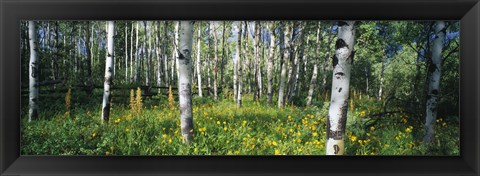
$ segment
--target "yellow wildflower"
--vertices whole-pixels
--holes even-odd
[[[356,136],[351,136],[350,139],[352,142],[355,142],[357,138]]]
[[[280,155],[280,151],[277,149],[275,149],[274,153],[275,151],[275,155]]]

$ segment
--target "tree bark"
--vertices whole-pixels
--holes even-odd
[[[336,44],[335,56],[333,58],[333,73],[330,105],[327,122],[326,147],[326,155],[343,155],[345,152],[344,137],[346,125],[348,104],[350,78],[352,65],[354,57],[354,40],[355,34],[354,21],[338,21],[338,34]]]
[[[171,67],[171,83],[173,86],[175,79],[174,80],[175,73],[175,69],[177,72],[177,77],[178,75],[178,68],[176,70],[176,67],[178,67],[178,59],[175,59],[176,58],[178,57],[178,52],[179,34],[179,21],[175,22],[174,37],[172,51],[172,60],[174,59],[176,60],[174,61],[172,61]]]
[[[224,86],[224,78],[225,80],[224,72],[225,62],[226,52],[225,54],[226,48],[226,38],[225,40],[226,34],[226,21],[223,21],[222,38],[222,58],[220,64],[221,62],[221,66],[220,73],[221,79],[220,85]]]
[[[435,21],[435,34],[436,36],[433,42],[432,54],[432,58],[431,63],[428,70],[429,74],[429,82],[427,98],[426,107],[425,135],[423,139],[425,143],[430,143],[434,141],[435,137],[435,133],[434,129],[435,121],[437,117],[437,111],[439,92],[441,77],[442,52],[445,35],[445,21]]]
[[[237,107],[240,108],[241,108],[242,104],[242,82],[243,82],[242,78],[243,72],[245,68],[244,64],[242,64],[242,55],[243,57],[242,50],[242,38],[241,40],[242,32],[242,23],[240,20],[238,23],[238,34],[237,38],[238,38],[237,42],[238,42],[236,47],[237,53],[236,52],[237,62],[237,66],[240,67],[237,74],[238,74],[238,84],[237,102]],[[239,64],[241,65],[238,65]]]
[[[107,39],[107,54],[105,68],[105,72],[104,91],[102,109],[102,121],[107,121],[108,123],[110,112],[110,107],[111,95],[110,88],[112,87],[113,81],[112,71],[114,66],[114,22],[112,21],[108,21],[107,24],[108,24]]]
[[[165,21],[164,24],[164,36],[162,44],[163,51],[164,63],[164,74],[165,86],[168,87],[169,87],[170,83],[169,85],[168,70],[168,56],[167,52],[168,34],[168,21]]]
[[[139,71],[138,72],[139,66],[139,62],[138,64],[139,56],[139,50],[138,46],[139,38],[139,23],[137,20],[136,25],[136,34],[135,51],[136,49],[135,54],[135,68],[134,83],[138,83]]]
[[[273,75],[272,71],[273,71],[275,47],[275,32],[274,22],[270,22],[269,26],[270,40],[270,47],[268,59],[267,70],[267,104],[271,105],[272,104],[273,88]]]
[[[256,22],[255,23],[255,37],[254,41],[255,45],[254,44],[255,50],[254,56],[255,58],[255,94],[256,96],[255,97],[257,101],[260,99],[262,87],[261,79],[261,75],[260,54],[260,22],[258,21]]]
[[[193,21],[181,21],[180,23],[181,27],[179,37],[179,46],[177,62],[178,64],[178,85],[180,112],[181,124],[181,130],[184,142],[188,143],[192,142],[193,138],[192,139],[194,125],[193,120],[192,108],[191,87],[191,55],[193,39]]]
[[[125,51],[124,49],[125,53],[125,83],[128,83],[129,79],[128,78],[128,51],[127,53],[128,49],[128,29],[127,22],[125,22]]]
[[[214,70],[213,77],[213,81],[214,99],[215,101],[218,100],[217,93],[218,89],[217,85],[218,71],[218,49],[217,44],[218,46],[217,37],[217,28],[214,23],[210,23],[210,27],[213,28],[213,45],[214,51],[214,65],[213,72]]]
[[[33,120],[38,118],[38,106],[37,102],[39,99],[39,91],[37,86],[35,86],[39,79],[38,75],[39,67],[39,62],[40,62],[37,56],[37,39],[36,26],[34,21],[28,21],[29,37],[30,56],[29,67],[29,117],[28,121],[30,122]]]
[[[307,106],[311,106],[313,93],[314,93],[315,87],[317,83],[318,65],[318,61],[320,58],[321,40],[322,42],[321,29],[321,22],[318,22],[317,29],[317,36],[316,45],[316,51],[315,53],[316,55],[313,60],[313,67],[314,65],[312,76],[310,82],[307,99],[307,103],[306,104]]]
[[[287,70],[286,71],[287,65],[285,61],[286,58],[289,58],[290,50],[290,44],[289,37],[291,36],[290,32],[290,28],[288,24],[285,24],[284,29],[283,46],[282,50],[283,52],[283,58],[282,56],[280,60],[281,62],[280,66],[281,68],[280,80],[279,87],[278,106],[278,108],[283,108],[285,104],[284,103],[285,97],[284,99],[285,87],[286,76]]]
[[[198,27],[197,45],[197,54],[196,69],[197,73],[198,89],[198,95],[201,97],[203,97],[202,88],[201,68],[201,37],[202,39],[201,30],[201,22],[200,25]]]
[[[130,40],[130,83],[132,82],[134,77],[132,76],[133,74],[133,37],[134,25],[132,21],[131,23]]]

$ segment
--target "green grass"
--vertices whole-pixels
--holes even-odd
[[[27,109],[23,109],[23,115],[21,123],[21,155],[28,155],[325,155],[325,125],[329,106],[327,102],[317,102],[311,109],[289,105],[282,109],[265,105],[265,98],[255,103],[250,95],[244,96],[243,108],[237,108],[232,99],[225,99],[215,102],[209,98],[194,97],[193,103],[194,127],[194,142],[188,145],[182,143],[179,125],[179,109],[169,110],[167,98],[163,96],[145,100],[140,114],[130,111],[127,100],[112,104],[110,122],[103,124],[100,120],[101,99],[98,92],[90,97],[83,94],[74,95],[71,114],[66,114],[63,100],[42,104],[40,115],[41,118],[28,123],[26,115]],[[355,100],[349,108],[346,135],[346,155],[459,155],[459,132],[458,117],[443,117],[438,120],[436,127],[436,143],[427,145],[422,144],[423,126],[404,113],[396,113],[383,117],[374,124],[366,123],[373,121],[367,114],[373,114],[382,107],[373,100]]]

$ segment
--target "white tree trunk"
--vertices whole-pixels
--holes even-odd
[[[270,22],[269,26],[270,40],[270,47],[268,59],[267,70],[267,104],[271,105],[272,104],[273,88],[273,75],[272,71],[273,71],[275,46],[275,39],[274,26],[274,22]]]
[[[306,105],[309,106],[310,106],[312,102],[312,98],[317,82],[318,67],[318,63],[320,52],[322,38],[321,40],[321,22],[318,22],[317,30],[316,51],[316,55],[313,59],[313,63],[312,64],[314,65],[313,72],[310,82],[307,99],[307,101]]]
[[[164,23],[164,37],[162,41],[163,54],[164,62],[164,74],[165,86],[168,87],[169,87],[168,70],[168,58],[167,49],[168,31],[168,23],[166,20]]]
[[[112,21],[108,21],[107,24],[108,24],[107,37],[107,54],[105,68],[105,72],[104,91],[102,107],[102,121],[107,121],[109,120],[110,110],[110,106],[111,94],[110,89],[112,85],[112,80],[113,78],[112,73],[114,65],[114,22]]]
[[[178,89],[180,110],[181,126],[181,130],[184,142],[189,143],[193,140],[192,137],[194,124],[193,121],[192,107],[191,88],[191,55],[193,39],[193,21],[181,21],[180,24],[179,46],[177,62],[178,64]]]
[[[382,59],[381,71],[380,76],[380,82],[378,94],[378,99],[381,100],[382,100],[383,94],[384,77],[385,67],[385,61],[386,63],[385,59]]]
[[[345,151],[344,138],[345,130],[346,126],[349,91],[349,85],[352,65],[354,57],[354,40],[355,34],[354,21],[340,21],[339,26],[336,44],[335,56],[333,58],[333,70],[330,107],[327,120],[326,149],[326,155],[343,155]]]
[[[260,22],[258,21],[256,22],[255,23],[255,37],[254,44],[255,50],[254,54],[255,60],[255,80],[256,86],[255,84],[256,89],[255,92],[257,100],[261,97],[262,84],[261,77],[261,73],[260,54]]]
[[[213,81],[214,101],[218,99],[218,94],[217,96],[218,90],[217,80],[218,78],[218,49],[217,44],[218,46],[217,35],[217,27],[211,21],[210,26],[213,30],[213,40],[214,56]]]
[[[443,44],[445,36],[445,21],[435,21],[435,32],[436,36],[433,42],[432,55],[432,61],[429,70],[429,82],[427,99],[426,108],[426,114],[425,131],[424,142],[429,143],[433,142],[435,138],[434,133],[435,133],[434,128],[437,112],[438,99],[441,77],[442,52]]]
[[[198,93],[200,97],[203,97],[202,88],[201,70],[201,37],[202,37],[201,32],[201,26],[200,24],[198,28],[197,45],[197,56],[196,69],[197,73],[198,89]]]
[[[125,83],[128,83],[128,51],[127,53],[128,49],[128,37],[127,39],[128,33],[128,29],[126,21],[125,23],[125,51],[124,49],[125,53]]]
[[[171,82],[173,85],[174,81],[175,71],[177,71],[177,76],[178,74],[178,68],[176,70],[176,67],[178,67],[178,61],[179,60],[174,58],[177,58],[178,57],[178,53],[179,33],[179,21],[175,22],[174,36],[173,45],[174,45],[172,49],[172,59],[174,59],[176,60],[172,61],[171,68]]]
[[[285,98],[284,97],[285,89],[285,85],[287,70],[286,58],[289,58],[290,50],[290,44],[289,37],[291,36],[290,32],[290,28],[288,24],[287,23],[284,27],[284,35],[283,40],[284,38],[283,45],[284,45],[283,52],[283,56],[281,59],[281,70],[279,87],[278,106],[278,108],[283,108],[284,106],[284,102]]]
[[[239,21],[238,24],[238,34],[237,39],[238,37],[237,50],[237,55],[236,53],[237,61],[237,66],[239,70],[237,71],[238,79],[238,88],[237,99],[237,106],[239,109],[242,105],[242,82],[243,84],[242,75],[245,67],[244,64],[242,62],[242,54],[241,56],[242,51],[241,42],[242,42],[241,38],[242,30],[242,22]],[[238,65],[239,64],[241,65]]]
[[[130,83],[132,82],[133,76],[132,77],[133,73],[133,36],[134,26],[133,22],[131,22],[131,26],[130,39]]]
[[[138,50],[139,50],[138,46],[139,38],[139,23],[137,20],[136,25],[136,35],[135,50],[136,50],[135,53],[135,69],[134,82],[137,83],[138,83],[138,78],[139,74],[138,70],[139,68],[139,64],[138,59],[139,61],[139,55]]]
[[[37,38],[35,22],[33,21],[28,21],[29,37],[30,52],[29,73],[29,117],[28,121],[30,122],[33,120],[38,118],[38,106],[37,102],[39,99],[39,91],[37,86],[36,85],[38,81],[39,61],[38,57],[37,56]]]

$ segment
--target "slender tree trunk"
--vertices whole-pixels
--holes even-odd
[[[238,37],[236,49],[237,49],[236,58],[237,56],[237,67],[239,67],[237,72],[238,76],[238,84],[237,102],[237,108],[241,108],[242,104],[242,81],[243,83],[242,77],[245,67],[245,66],[242,62],[242,56],[244,57],[242,53],[242,41],[241,37],[242,33],[242,23],[240,20],[238,23],[238,34],[237,39]],[[242,64],[240,65],[238,65],[238,64]]]
[[[193,138],[192,139],[194,125],[193,120],[192,108],[191,87],[191,56],[193,37],[193,21],[181,21],[180,33],[179,38],[179,46],[177,62],[178,64],[178,85],[179,99],[181,124],[181,130],[184,142],[188,143],[192,142]]]
[[[384,77],[385,67],[385,63],[386,61],[385,60],[387,59],[383,58],[382,61],[381,69],[380,78],[380,84],[379,82],[380,86],[379,84],[378,99],[381,100],[382,100],[383,92]]]
[[[211,87],[212,89],[211,80],[211,74],[210,76],[211,61],[210,54],[211,44],[209,36],[210,38],[210,29],[208,33],[208,37],[207,42],[208,42],[207,47],[208,45],[206,61],[207,77],[207,85],[208,95],[211,96],[212,94]]]
[[[130,83],[132,82],[134,77],[133,76],[133,37],[134,25],[132,21],[131,23],[130,40]]]
[[[168,34],[168,21],[165,21],[164,24],[164,36],[162,44],[163,51],[164,63],[164,78],[166,87],[169,87],[170,83],[169,85],[168,70],[168,56],[167,52]]]
[[[40,62],[37,56],[37,39],[36,26],[34,21],[28,21],[29,37],[30,56],[29,67],[29,120],[27,121],[31,122],[33,120],[38,118],[38,105],[37,103],[39,99],[39,91],[37,86],[36,85],[39,80],[38,74],[39,68],[39,62]]]
[[[127,53],[128,49],[128,29],[127,22],[125,22],[125,51],[124,49],[125,53],[125,83],[128,83],[129,79],[128,78],[128,51]]]
[[[147,21],[144,21],[144,33],[143,50],[144,62],[146,62],[144,70],[145,72],[145,82],[146,86],[150,86],[150,64],[151,66],[150,59],[150,51],[151,47],[150,36],[147,30]],[[147,43],[148,40],[148,45]]]
[[[221,62],[221,66],[220,73],[221,79],[220,86],[221,84],[223,88],[224,82],[224,77],[225,79],[224,72],[225,62],[226,52],[225,54],[226,48],[226,41],[225,39],[226,35],[225,30],[226,32],[226,21],[223,21],[222,39],[222,58],[220,64]]]
[[[285,104],[284,100],[285,100],[284,96],[285,90],[285,85],[287,69],[287,65],[285,61],[286,58],[289,58],[290,50],[290,44],[289,37],[291,36],[290,32],[290,28],[288,24],[289,23],[285,24],[284,28],[283,47],[283,57],[279,60],[281,60],[281,66],[280,64],[281,70],[279,88],[278,107],[279,108],[283,108]]]
[[[244,32],[243,36],[244,42],[242,53],[243,58],[244,62],[243,69],[244,71],[242,72],[243,78],[245,82],[247,86],[247,90],[246,90],[248,94],[251,93],[252,84],[251,81],[251,72],[247,71],[246,72],[246,68],[254,68],[254,66],[252,66],[250,60],[254,57],[249,57],[249,55],[248,50],[249,52],[248,46],[249,42],[248,41],[248,35],[249,31],[248,26],[248,21],[244,21]]]
[[[114,66],[114,22],[112,21],[108,21],[107,24],[108,24],[107,39],[107,52],[105,72],[104,91],[102,109],[102,121],[109,121],[111,94],[110,89],[112,85],[113,76],[112,74],[112,70]]]
[[[260,63],[260,22],[258,21],[256,22],[255,23],[255,37],[254,41],[255,45],[254,44],[255,50],[254,56],[255,58],[255,94],[256,96],[255,97],[257,101],[260,99],[262,86],[261,83],[261,75],[260,68],[261,70]]]
[[[218,46],[217,37],[217,28],[214,24],[210,23],[210,27],[213,28],[213,39],[214,57],[213,80],[214,99],[214,101],[218,100],[217,94],[218,92],[217,82],[218,74],[218,49],[217,44]]]
[[[318,22],[317,31],[316,50],[315,54],[316,54],[313,60],[313,67],[314,65],[312,76],[310,82],[307,99],[307,103],[306,104],[307,106],[311,106],[313,94],[317,83],[318,66],[318,62],[320,54],[321,44],[322,39],[321,32],[321,22]]]
[[[135,54],[135,69],[134,82],[137,83],[138,83],[139,71],[138,72],[139,66],[139,61],[138,63],[139,57],[139,50],[138,46],[139,38],[139,23],[141,22],[137,21],[136,24],[136,34],[135,51],[136,49]]]
[[[293,97],[295,84],[294,83],[296,82],[298,69],[297,67],[299,60],[297,56],[295,55],[296,51],[298,51],[299,46],[298,46],[300,42],[294,43],[294,39],[298,34],[296,36],[295,32],[292,32],[292,36],[290,40],[290,63],[291,68],[289,71],[288,87],[287,90],[288,90],[286,99],[288,100],[285,102],[291,102]],[[297,28],[298,24],[296,23],[294,23],[294,25],[292,29],[294,30]],[[300,33],[303,33],[303,27],[300,27],[299,30]],[[300,34],[300,38],[302,37]]]
[[[354,57],[354,42],[355,32],[354,21],[338,21],[339,29],[336,44],[335,56],[333,58],[333,72],[330,107],[327,121],[326,148],[326,155],[343,155],[345,151],[344,139],[345,135],[345,128],[347,119],[347,115],[350,77],[351,73],[351,69]]]
[[[157,30],[156,29],[155,42],[155,51],[157,59],[157,67],[156,65],[157,71],[157,86],[161,86],[162,82],[162,68],[163,70],[162,61],[163,60],[162,57],[163,57],[161,53],[162,53],[162,49],[160,46],[160,24],[158,21],[156,26],[154,23],[154,25]],[[160,92],[160,88],[158,91]]]
[[[275,32],[274,22],[270,22],[269,26],[270,40],[270,47],[268,59],[267,70],[267,104],[270,105],[272,104],[273,88],[273,75],[272,71],[273,71],[275,47]]]
[[[197,45],[197,56],[196,69],[197,73],[198,89],[198,93],[200,97],[203,97],[202,88],[201,70],[201,37],[202,39],[201,30],[201,22],[198,28]]]
[[[178,65],[178,60],[174,58],[176,58],[178,57],[178,53],[179,33],[179,24],[181,24],[177,21],[176,23],[175,21],[174,37],[172,51],[172,56],[171,73],[171,84],[173,85],[175,80],[174,78],[176,69],[177,71],[177,76],[178,74],[178,69],[175,68],[179,66],[175,66]],[[174,59],[176,60],[173,60]]]
[[[432,54],[432,58],[431,63],[428,70],[429,74],[429,82],[427,98],[426,107],[425,135],[423,139],[425,143],[432,143],[435,139],[435,133],[434,129],[435,121],[437,117],[437,112],[439,92],[441,77],[442,53],[443,44],[445,36],[445,21],[435,21],[435,34],[436,36],[433,42]]]

